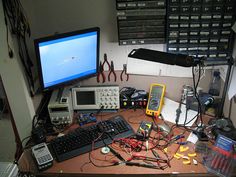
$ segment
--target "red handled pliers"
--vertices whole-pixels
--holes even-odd
[[[99,66],[99,71],[97,76],[97,80],[98,84],[100,81],[100,75],[102,78],[102,83],[104,83],[106,79],[104,72],[103,66],[101,60]]]
[[[108,71],[110,71],[111,67],[110,63],[109,63],[107,58],[107,54],[105,52],[104,56],[104,60],[102,64],[103,69],[104,71],[104,65],[107,64],[108,66]]]
[[[110,71],[108,75],[108,81],[110,81],[110,77],[112,73],[114,76],[114,81],[116,82],[117,77],[115,72],[114,69],[114,64],[112,60],[111,62],[111,66],[110,64],[111,68],[110,66]]]
[[[126,75],[126,81],[130,80],[129,79],[129,74],[127,74],[127,65],[125,64],[123,64],[123,69],[120,75],[120,80],[123,81],[123,75]]]

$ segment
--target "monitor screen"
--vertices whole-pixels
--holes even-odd
[[[70,33],[59,34],[34,40],[39,71],[39,77],[43,91],[51,89],[59,88],[65,86],[73,81],[82,79],[94,76],[98,72],[99,50],[99,43],[100,31],[98,27],[78,31],[68,32]]]

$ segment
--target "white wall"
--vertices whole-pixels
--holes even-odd
[[[68,1],[62,0],[46,0],[48,1],[34,0],[35,1],[24,0],[23,3],[24,6],[29,18],[32,30],[32,38],[36,38],[43,37],[57,33],[61,33],[66,32],[88,28],[97,26],[101,28],[100,58],[102,58],[105,51],[108,55],[108,59],[116,60],[115,69],[122,69],[123,63],[127,57],[126,47],[118,47],[117,38],[116,19],[115,0],[101,0],[97,1],[93,0],[72,0]]]
[[[2,5],[2,1],[0,1],[0,58],[0,74],[2,78],[3,83],[10,106],[20,137],[22,139],[30,135],[31,127],[31,123],[33,116],[35,113],[31,97],[29,95],[24,77],[21,66],[19,62],[19,58],[17,55],[17,47],[15,47],[15,40],[9,35],[10,45],[14,52],[14,56],[11,60],[8,55],[6,36],[6,27],[4,21],[4,17]]]

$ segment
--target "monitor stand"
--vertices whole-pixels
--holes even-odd
[[[59,88],[58,91],[56,99],[56,102],[59,102],[61,99],[64,89],[64,86],[63,88]]]

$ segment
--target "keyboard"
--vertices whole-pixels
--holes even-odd
[[[93,125],[85,127],[80,127],[65,135],[61,137],[58,137],[50,142],[50,145],[57,161],[60,162],[77,156],[91,151],[94,149],[96,149],[112,143],[114,139],[123,138],[129,137],[135,134],[132,128],[122,116],[118,115],[107,120],[99,122]],[[92,146],[93,143],[93,148]]]

